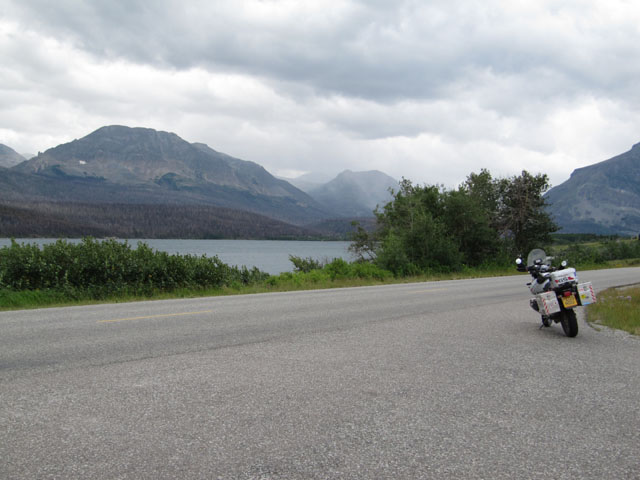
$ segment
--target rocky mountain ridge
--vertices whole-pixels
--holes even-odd
[[[629,151],[598,163],[574,170],[569,179],[548,191],[545,198],[550,205],[548,209],[561,229],[560,233],[583,233],[637,235],[640,231],[640,143],[636,143]]]
[[[50,149],[16,167],[15,171],[57,176],[61,175],[104,180],[122,185],[161,184],[169,180],[187,185],[209,183],[250,191],[254,193],[305,198],[300,191],[272,176],[258,164],[237,159],[218,152],[203,144],[187,142],[175,134],[146,128],[133,128],[115,125],[101,128],[82,138]]]

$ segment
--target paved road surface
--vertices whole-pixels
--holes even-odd
[[[559,325],[539,331],[537,315],[528,308],[527,275],[511,277],[336,290],[107,305],[0,313],[0,479],[77,478],[108,479],[209,478],[241,479],[536,478],[640,478],[640,340],[624,334],[594,330],[581,320],[578,338],[565,338]],[[599,289],[640,281],[640,268],[581,273]]]

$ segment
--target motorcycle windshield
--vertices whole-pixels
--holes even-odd
[[[535,264],[537,260],[540,260],[542,264],[550,265],[550,261],[547,256],[543,249],[534,249],[529,252],[527,259],[527,266],[531,266]]]

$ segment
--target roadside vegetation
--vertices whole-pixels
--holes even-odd
[[[370,262],[347,262],[342,259],[322,261],[312,258],[290,257],[295,271],[272,275],[252,269],[229,267],[216,258],[173,255],[153,251],[143,242],[134,247],[125,242],[86,238],[79,245],[62,241],[40,247],[30,244],[14,244],[0,249],[0,309],[18,309],[106,302],[118,302],[153,299],[242,294],[347,287],[509,275],[515,274],[512,260],[504,264],[488,263],[474,267],[465,266],[455,271],[427,271],[411,275],[397,275]],[[611,256],[611,239],[599,245],[602,251],[597,264],[589,264],[587,268],[606,268],[626,266],[640,266],[640,254],[632,258],[608,260]],[[618,239],[619,242],[640,243],[634,240]]]
[[[14,244],[0,249],[0,310],[63,306],[95,303],[136,301],[140,300],[245,294],[348,287],[505,275],[513,274],[513,266],[501,267],[465,268],[456,272],[435,272],[398,276],[371,263],[363,262],[348,262],[340,258],[325,261],[289,256],[295,271],[272,275],[257,270],[227,266],[216,257],[200,257],[174,255],[153,251],[141,241],[134,249],[129,243],[112,240],[100,241],[87,237],[78,245],[61,240],[41,247],[30,244]]]
[[[586,241],[578,241],[568,244],[563,243],[563,236],[558,235],[557,240],[550,250],[552,255],[567,261],[571,265],[576,265],[583,269],[593,269],[600,268],[604,265],[611,266],[640,266],[640,238],[622,238],[615,236],[607,236],[591,238]]]
[[[20,308],[53,304],[66,304],[93,301],[111,301],[123,299],[148,298],[188,291],[219,290],[225,287],[238,288],[264,281],[269,275],[256,269],[231,267],[220,261],[218,257],[200,257],[189,255],[174,255],[153,250],[141,241],[134,249],[130,244],[112,239],[101,241],[85,237],[81,243],[75,244],[62,240],[40,247],[29,243],[22,244],[12,241],[11,246],[0,248],[0,308]]]
[[[357,259],[351,263],[338,259],[321,261],[313,258],[290,257],[295,271],[272,275],[257,270],[227,266],[217,257],[178,255],[155,251],[141,241],[136,246],[112,239],[100,241],[89,237],[77,245],[63,240],[42,246],[15,243],[0,249],[0,310],[97,302],[114,302],[149,299],[253,293],[343,287],[515,274],[514,258],[534,247],[542,247],[549,253],[565,259],[578,268],[602,268],[614,266],[640,265],[640,241],[615,237],[571,236],[553,234],[558,229],[546,212],[542,195],[549,187],[546,175],[532,175],[525,171],[511,178],[494,179],[486,169],[477,174],[472,173],[461,186],[453,190],[431,185],[415,185],[404,179],[389,203],[375,212],[375,227],[366,229],[355,223],[350,249]]]
[[[603,325],[608,327],[625,331],[635,335],[640,335],[640,286],[626,287],[612,288],[599,293],[598,298],[598,302],[590,306],[588,312],[588,320],[593,326]]]

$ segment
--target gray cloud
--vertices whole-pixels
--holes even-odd
[[[322,2],[280,2],[276,1],[226,2],[129,1],[99,2],[33,0],[19,3],[14,7],[26,23],[54,36],[72,41],[78,48],[104,58],[123,58],[164,68],[186,69],[196,67],[227,70],[304,84],[323,92],[380,100],[398,100],[446,95],[469,75],[490,72],[497,76],[525,76],[538,89],[543,88],[550,95],[566,95],[577,88],[598,91],[630,93],[640,70],[636,40],[640,35],[632,18],[623,25],[601,25],[589,18],[598,14],[597,3],[591,5],[581,2],[565,9],[505,7],[503,2],[369,2],[338,2],[330,9]]]
[[[188,140],[208,142],[213,148],[261,163],[275,171],[375,168],[421,181],[455,184],[471,171],[486,167],[507,174],[526,169],[548,171],[555,183],[565,179],[572,169],[619,153],[638,141],[637,115],[640,99],[636,84],[640,74],[640,9],[627,2],[535,2],[413,1],[385,2],[336,0],[328,9],[325,2],[267,1],[112,1],[108,2],[26,0],[9,2],[0,19],[0,52],[6,61],[0,69],[4,85],[0,86],[0,143],[27,143],[26,137],[42,142],[83,135],[105,123],[131,123],[174,131]]]

